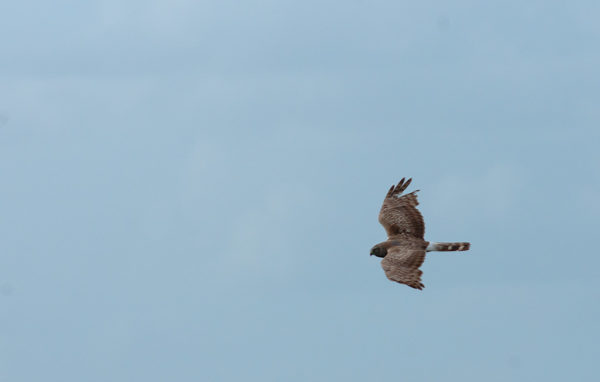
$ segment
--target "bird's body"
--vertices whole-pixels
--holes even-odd
[[[404,177],[397,185],[390,188],[385,198],[379,214],[379,221],[385,229],[389,239],[374,246],[371,251],[371,255],[383,258],[381,264],[387,277],[392,281],[405,284],[417,289],[421,289],[425,286],[421,281],[422,271],[418,268],[424,263],[426,251],[462,251],[470,249],[470,243],[465,242],[455,243],[430,243],[424,239],[425,227],[422,215],[416,207],[418,203],[416,194],[417,190],[404,195],[401,193],[408,187],[412,179],[405,181]]]

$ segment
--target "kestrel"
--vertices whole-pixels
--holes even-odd
[[[421,278],[422,272],[419,268],[424,262],[426,252],[435,251],[466,251],[471,247],[469,242],[429,242],[424,239],[424,222],[421,214],[416,207],[418,203],[416,194],[419,190],[403,195],[401,194],[413,180],[404,178],[396,185],[391,187],[385,198],[379,214],[379,221],[387,232],[388,240],[375,245],[371,250],[370,254],[383,258],[381,265],[388,279],[420,290],[424,288]]]

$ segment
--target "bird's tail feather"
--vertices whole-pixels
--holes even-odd
[[[432,242],[427,246],[426,251],[465,251],[470,249],[470,242]]]

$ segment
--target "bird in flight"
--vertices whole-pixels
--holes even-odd
[[[424,239],[425,228],[423,218],[421,214],[416,207],[418,203],[416,194],[417,190],[404,195],[401,194],[409,185],[413,179],[402,178],[398,184],[390,188],[385,198],[379,214],[379,221],[386,231],[389,239],[376,245],[371,250],[370,254],[382,258],[381,265],[388,279],[420,290],[424,288],[421,278],[422,272],[419,268],[424,263],[426,252],[433,251],[466,251],[471,247],[469,242],[429,242]]]

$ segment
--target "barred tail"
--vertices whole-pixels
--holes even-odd
[[[466,242],[455,242],[451,243],[447,242],[432,242],[427,246],[426,251],[465,251],[470,249],[470,243]]]

